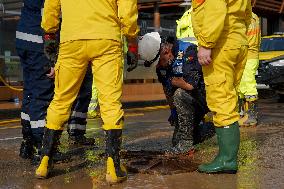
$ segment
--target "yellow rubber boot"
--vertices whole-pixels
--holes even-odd
[[[52,165],[53,155],[56,150],[59,143],[60,135],[61,137],[62,130],[56,130],[45,128],[44,129],[44,135],[42,143],[41,156],[42,156],[40,164],[35,173],[35,177],[41,179],[47,178],[51,168],[52,168]]]
[[[127,173],[126,168],[122,165],[120,165],[120,169],[116,169],[114,163],[113,159],[110,157],[108,157],[107,160],[107,164],[106,181],[109,183],[119,183],[127,179]]]
[[[107,130],[105,131],[106,135],[106,151],[107,155],[106,170],[106,181],[111,184],[118,183],[119,183],[127,179],[127,173],[126,169],[120,162],[120,155],[119,155],[122,138],[121,140],[122,130],[120,129],[113,129],[111,130]]]
[[[48,171],[49,167],[49,158],[48,156],[44,156],[42,159],[40,164],[38,168],[37,169],[35,174],[36,178],[38,178],[42,179],[47,178],[49,170]]]

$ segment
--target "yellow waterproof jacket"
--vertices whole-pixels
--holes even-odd
[[[249,46],[248,51],[248,59],[259,59],[259,53],[261,38],[260,24],[259,19],[257,15],[253,13],[252,16],[251,22],[249,26],[248,31],[247,33]]]
[[[185,40],[195,44],[197,45],[197,41],[194,34],[192,25],[191,16],[192,9],[190,9],[184,13],[182,17],[178,20],[176,20],[177,26],[176,37],[179,39],[185,39]]]
[[[60,42],[62,43],[67,41],[85,39],[108,39],[120,41],[122,34],[128,38],[136,37],[139,30],[137,24],[138,11],[137,8],[137,0],[86,0],[82,1],[76,0],[45,0],[44,8],[41,26],[46,33],[55,33],[59,28],[60,19],[59,21],[60,14],[62,14],[62,21],[60,35]]]
[[[192,21],[194,33],[197,38],[199,46],[210,48],[226,47],[233,48],[237,48],[243,45],[248,45],[246,33],[251,19],[251,0],[193,0],[192,3],[193,10],[192,15]]]

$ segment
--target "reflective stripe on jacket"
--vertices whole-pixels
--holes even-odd
[[[258,59],[259,57],[259,53],[261,37],[260,24],[259,19],[257,15],[253,13],[252,16],[251,22],[249,26],[248,31],[247,33],[249,46],[248,51],[248,59]]]
[[[184,13],[182,17],[178,20],[176,20],[177,25],[177,29],[176,36],[178,39],[182,39],[183,41],[190,42],[197,45],[197,41],[193,32],[191,17],[191,15],[192,9],[190,9]]]

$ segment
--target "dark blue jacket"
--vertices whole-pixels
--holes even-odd
[[[42,38],[43,34],[43,30],[41,29],[42,9],[44,4],[44,0],[24,0],[24,6],[22,7],[21,14],[21,18],[18,24],[16,34],[16,47],[18,48],[35,51],[42,52],[43,52],[43,40]]]

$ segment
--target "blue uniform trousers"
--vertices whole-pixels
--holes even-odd
[[[35,143],[40,143],[42,139],[43,131],[45,124],[46,112],[50,102],[53,96],[54,90],[54,80],[47,77],[46,75],[50,69],[49,65],[49,61],[46,57],[43,52],[39,52],[17,48],[17,51],[20,58],[21,63],[23,70],[23,86],[24,88],[23,93],[23,97],[21,117],[22,128],[23,138],[26,139],[26,137],[32,137]]]

